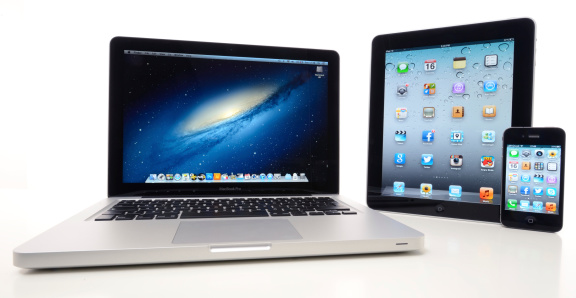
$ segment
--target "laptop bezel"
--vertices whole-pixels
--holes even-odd
[[[440,200],[419,199],[395,196],[381,196],[382,182],[383,125],[385,70],[385,54],[387,49],[398,49],[461,43],[508,38],[514,38],[515,46],[514,61],[514,73],[513,86],[522,86],[514,89],[512,101],[512,117],[511,126],[528,127],[532,125],[532,105],[534,62],[535,24],[531,19],[518,19],[425,30],[381,35],[375,37],[372,44],[369,137],[367,188],[367,203],[369,207],[380,210],[436,216],[486,221],[499,222],[499,205],[468,203]]]
[[[261,46],[204,42],[172,40],[124,37],[114,37],[110,43],[109,117],[108,188],[108,196],[222,196],[245,195],[297,195],[320,194],[337,194],[339,189],[339,56],[337,52],[330,50]],[[279,182],[253,183],[228,183],[224,185],[216,183],[122,183],[123,151],[123,109],[121,81],[124,50],[133,50],[230,56],[320,61],[328,62],[329,71],[328,82],[328,99],[327,116],[329,130],[325,132],[327,139],[327,155],[317,162],[328,169],[323,177],[315,177],[308,182],[286,183]]]

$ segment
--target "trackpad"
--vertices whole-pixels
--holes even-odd
[[[287,219],[243,219],[241,220],[203,220],[185,221],[181,222],[172,243],[177,244],[204,243],[240,242],[253,241],[263,241],[280,240],[303,239],[297,231]]]

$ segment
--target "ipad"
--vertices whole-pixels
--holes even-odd
[[[506,128],[513,126],[531,126],[535,31],[535,23],[528,18],[383,35],[374,38],[372,48],[367,202],[370,207],[383,210],[457,218],[499,222],[499,206],[501,202],[502,134]]]

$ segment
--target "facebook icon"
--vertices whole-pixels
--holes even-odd
[[[435,130],[424,130],[422,133],[422,141],[425,142],[433,142],[434,138],[434,136]]]
[[[528,186],[521,186],[520,191],[521,194],[525,195],[529,195],[530,193],[530,187]]]

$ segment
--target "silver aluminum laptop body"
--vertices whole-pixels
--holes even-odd
[[[337,53],[332,51],[145,39],[120,37],[112,39],[110,58],[109,197],[18,247],[13,251],[14,265],[23,268],[56,268],[315,256],[411,251],[423,248],[423,234],[364,206],[345,201],[338,195],[339,165],[338,91],[339,61]]]

